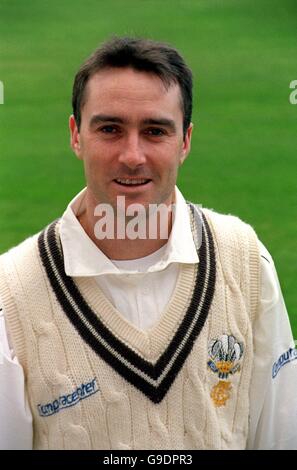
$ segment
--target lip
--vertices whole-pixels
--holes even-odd
[[[127,192],[144,191],[151,185],[152,181],[150,178],[149,181],[147,183],[143,184],[126,185],[118,183],[116,180],[113,180],[113,183],[118,189],[119,190],[123,192]],[[135,178],[135,180],[144,179],[149,179],[147,178]],[[129,179],[133,180],[133,178],[126,178]],[[120,178],[123,179],[127,179],[125,178]]]

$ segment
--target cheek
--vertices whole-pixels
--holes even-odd
[[[88,148],[85,148],[84,157],[85,163],[87,167],[95,170],[98,169],[102,168],[104,171],[104,168],[108,166],[109,157],[108,153],[104,147],[105,146],[101,146],[93,144],[94,145],[90,144],[89,143]]]
[[[169,153],[171,154],[164,155],[164,159],[160,157],[160,163],[164,172],[166,172],[166,171],[171,174],[175,174],[178,170],[179,167],[181,163],[181,158],[180,154],[175,148],[175,152]]]

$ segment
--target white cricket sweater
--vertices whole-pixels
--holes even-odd
[[[249,391],[253,356],[252,349],[252,326],[259,295],[259,256],[256,236],[251,228],[236,218],[203,210],[206,217],[203,224],[203,242],[199,252],[199,272],[196,266],[183,265],[174,293],[159,322],[148,331],[140,331],[121,316],[100,291],[95,281],[84,278],[70,278],[65,275],[59,241],[59,224],[53,225],[41,235],[30,238],[1,257],[0,293],[3,300],[14,347],[25,372],[34,422],[34,449],[242,449],[246,447],[249,407]]]

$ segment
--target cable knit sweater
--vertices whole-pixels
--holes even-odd
[[[25,373],[27,389],[34,420],[34,449],[245,449],[248,428],[249,394],[253,357],[253,320],[256,314],[259,294],[259,278],[260,262],[256,235],[250,227],[234,217],[220,215],[205,209],[197,215],[191,205],[191,220],[193,236],[199,249],[199,265],[182,265],[175,291],[159,322],[148,331],[140,331],[126,320],[105,297],[92,278],[70,278],[65,273],[59,235],[59,223],[55,222],[40,234],[30,238],[0,257],[0,294],[4,304],[10,334],[16,353]],[[201,224],[202,243],[199,247],[196,229]]]

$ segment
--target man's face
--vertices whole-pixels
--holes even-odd
[[[161,80],[153,74],[136,71],[130,68],[110,68],[99,72],[90,78],[85,91],[85,102],[81,110],[81,126],[79,132],[73,116],[70,117],[71,145],[77,156],[83,160],[89,194],[96,204],[107,203],[116,208],[117,196],[125,196],[126,207],[132,203],[140,203],[147,208],[149,204],[170,204],[173,200],[174,188],[177,177],[178,168],[189,153],[192,125],[183,139],[183,119],[180,90],[178,84],[173,84],[166,90]]]

